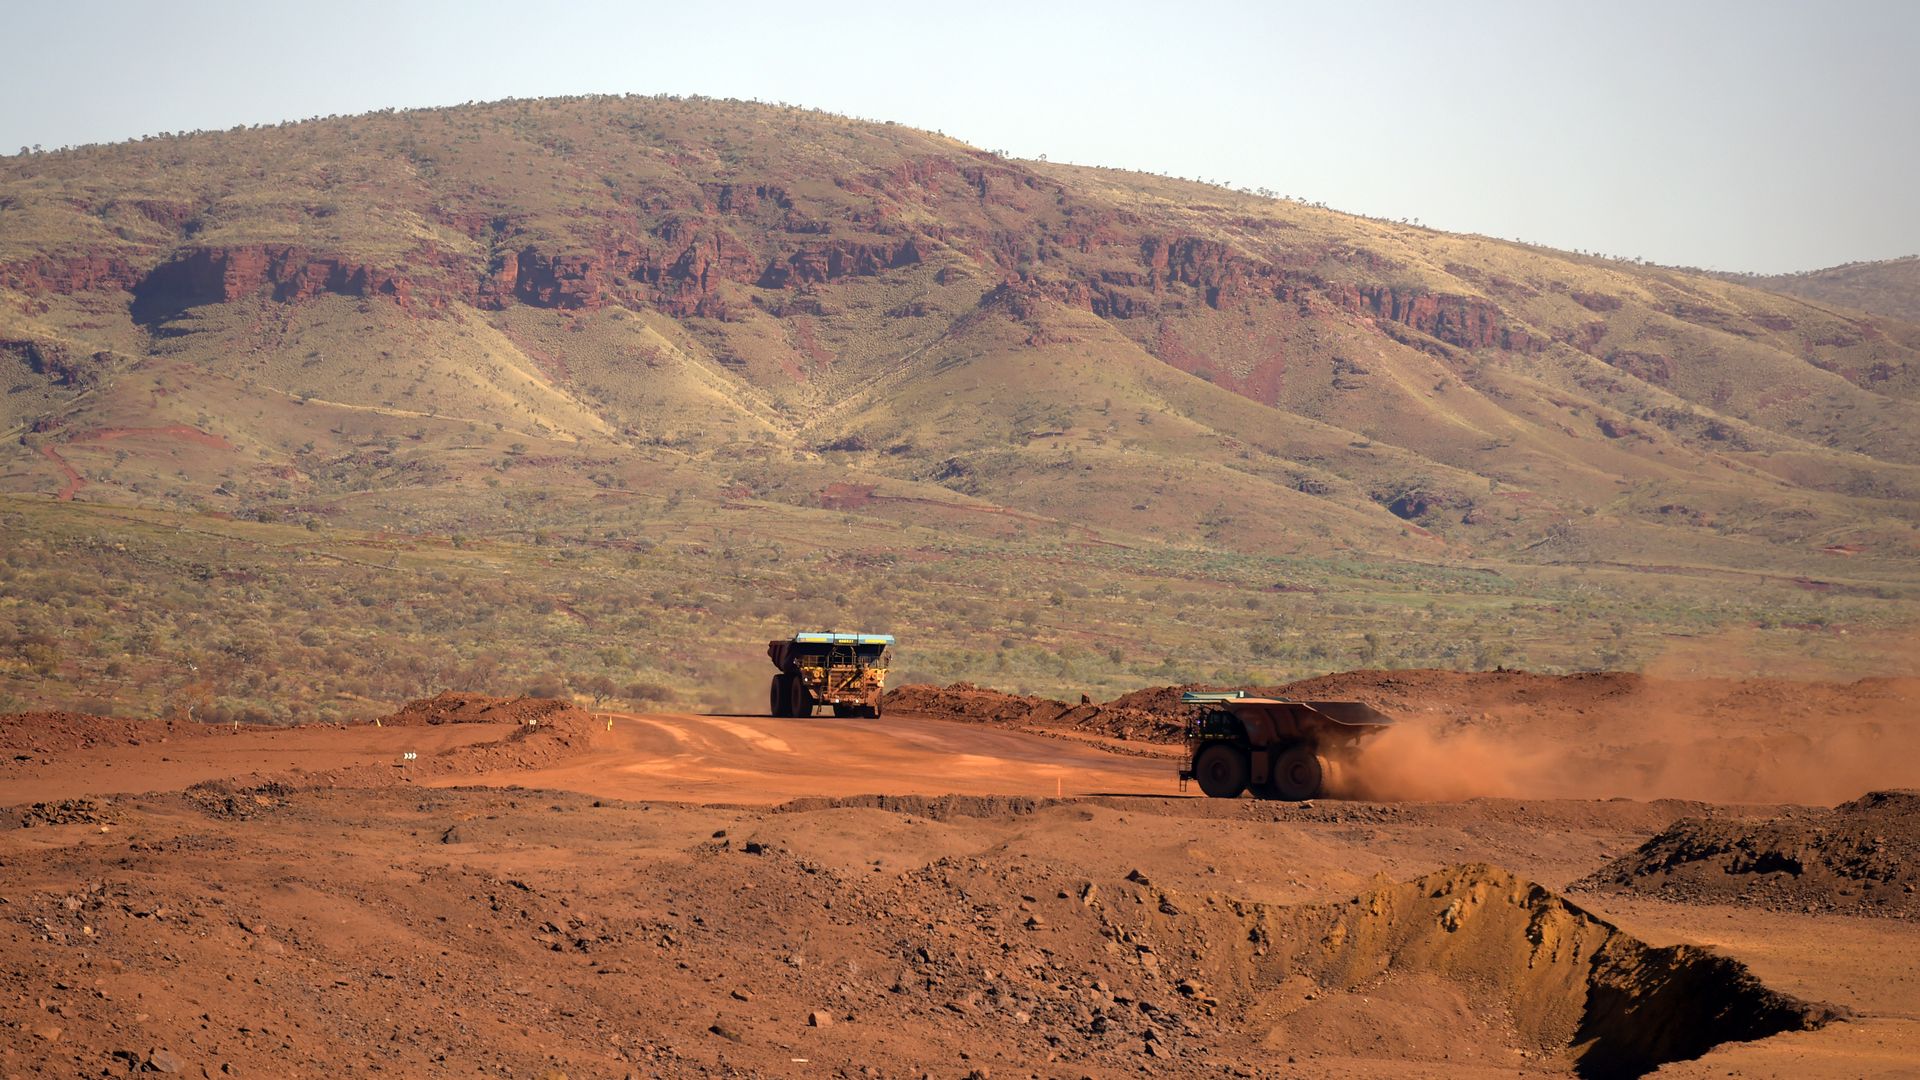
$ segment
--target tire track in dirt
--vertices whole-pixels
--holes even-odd
[[[183,424],[146,428],[105,428],[71,434],[65,441],[66,445],[94,442],[109,442],[124,438],[149,436],[174,438],[222,450],[233,450],[232,444],[223,438]],[[45,445],[40,448],[42,454],[51,460],[66,477],[66,484],[55,496],[55,502],[70,502],[78,492],[89,483],[53,445]]]
[[[445,773],[428,782],[436,786],[512,784],[574,791],[606,798],[772,804],[799,797],[874,794],[1054,795],[1097,792],[1174,795],[1178,786],[1172,761],[1124,756],[1041,736],[900,714],[878,721],[827,718],[783,719],[759,716],[609,714],[585,751],[537,768]]]
[[[52,461],[66,477],[66,482],[62,489],[55,495],[55,502],[71,502],[75,494],[88,483],[52,445],[41,446],[41,453]]]

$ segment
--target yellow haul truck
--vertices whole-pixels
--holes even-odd
[[[1262,799],[1303,800],[1340,790],[1342,769],[1352,764],[1363,741],[1393,725],[1393,719],[1363,703],[1347,701],[1307,701],[1249,696],[1245,691],[1186,693],[1182,697],[1183,704],[1201,707],[1184,735],[1188,759],[1178,772],[1182,791],[1189,780],[1197,781],[1204,794],[1212,798],[1237,798],[1249,788]]]
[[[770,713],[777,717],[811,717],[817,705],[830,705],[835,716],[878,718],[881,714],[881,695],[895,637],[884,634],[828,632],[798,632],[790,639],[769,641],[768,654],[779,673],[772,678],[770,689]]]

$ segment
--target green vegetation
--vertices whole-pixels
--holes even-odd
[[[1702,580],[1683,590],[1629,575],[1560,567],[1510,575],[1419,564],[1087,547],[1062,538],[972,539],[909,526],[880,548],[830,514],[768,508],[768,533],[717,523],[712,506],[623,514],[515,539],[378,534],[150,511],[108,510],[13,498],[0,503],[0,526],[17,539],[0,563],[0,711],[46,706],[148,714],[189,708],[204,719],[272,722],[376,716],[392,704],[447,688],[577,694],[594,700],[723,708],[757,707],[768,672],[763,643],[798,626],[880,626],[902,634],[895,681],[971,681],[1057,696],[1110,695],[1151,682],[1267,683],[1360,666],[1522,667],[1549,671],[1634,667],[1666,657],[1678,639],[1720,643],[1720,671],[1879,671],[1904,663],[1897,632],[1913,601],[1816,597],[1786,582],[1713,593]],[[1316,591],[1275,591],[1306,580]]]
[[[806,623],[888,629],[902,637],[900,675],[1073,695],[1168,681],[1264,682],[1359,665],[1575,669],[1669,664],[1831,674],[1910,670],[1920,545],[1920,327],[1812,304],[1706,276],[1355,217],[1283,199],[1134,173],[1007,160],[933,134],[772,105],[594,97],[381,114],[0,158],[0,708],[53,704],[264,719],[360,715],[440,687],[565,690],[595,699],[745,705],[761,699],[764,641]]]

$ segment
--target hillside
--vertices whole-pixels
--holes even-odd
[[[1381,221],[1157,176],[1003,159],[936,134],[782,107],[703,100],[600,98],[512,102],[312,121],[0,159],[0,514],[10,538],[5,599],[24,617],[4,648],[14,695],[157,705],[200,694],[247,711],[319,708],[347,712],[465,680],[606,678],[691,702],[755,699],[759,643],[797,622],[857,622],[901,631],[915,674],[1058,692],[1199,677],[1270,682],[1354,663],[1635,667],[1687,649],[1734,654],[1734,664],[1872,668],[1908,654],[1920,505],[1920,326],[1699,276]]]
[[[1920,320],[1920,255],[1897,259],[1847,264],[1803,273],[1774,275],[1720,275],[1728,280],[1765,290],[1797,297],[1825,305],[1845,307],[1912,322]]]

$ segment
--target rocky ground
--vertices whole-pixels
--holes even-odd
[[[1708,900],[1785,909],[1920,918],[1920,791],[1877,791],[1830,810],[1803,810],[1759,821],[1684,817],[1633,851],[1609,864],[1581,883],[1595,889],[1618,888],[1685,900]]]
[[[1911,793],[1868,794],[1836,809],[1645,798],[1498,797],[1295,804],[1179,798],[1167,757],[900,713],[877,721],[602,715],[541,703],[443,698],[368,728],[165,735],[166,742],[31,743],[18,716],[0,721],[12,746],[34,744],[0,771],[0,1075],[413,1076],[1347,1076],[1890,1075],[1920,1067],[1920,924],[1897,902],[1861,919],[1839,898],[1873,873],[1877,898],[1911,875]],[[1800,852],[1801,867],[1830,866],[1828,903],[1754,906],[1746,887],[1659,887],[1668,880],[1721,882],[1728,854],[1671,859],[1713,849]]]

